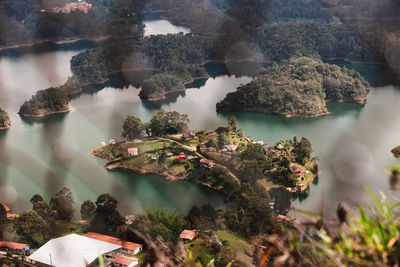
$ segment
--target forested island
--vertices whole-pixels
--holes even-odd
[[[71,110],[68,105],[69,99],[65,92],[57,88],[49,88],[47,89],[38,91],[30,100],[24,102],[24,103],[20,108],[19,112],[20,116],[31,117],[41,117],[52,114],[57,113],[61,113],[68,112]]]
[[[0,130],[2,130],[10,128],[11,122],[9,116],[7,112],[0,108]]]
[[[303,117],[313,117],[328,114],[326,102],[348,102],[360,104],[365,104],[369,83],[356,71],[325,63],[320,60],[307,57],[294,57],[279,64],[275,64],[269,67],[265,68],[257,78],[246,85],[240,87],[234,92],[230,93],[221,101],[217,105],[217,110],[237,110],[259,112],[268,114]]]
[[[219,190],[230,196],[236,192],[242,191],[250,194],[254,190],[266,190],[282,186],[293,192],[304,191],[318,174],[317,160],[311,156],[312,151],[310,142],[306,138],[280,141],[270,146],[263,141],[257,141],[245,136],[243,130],[237,128],[236,118],[231,118],[227,126],[222,126],[214,130],[188,130],[187,125],[189,121],[187,115],[176,112],[167,112],[161,110],[156,112],[148,123],[143,123],[138,119],[129,115],[124,122],[122,135],[126,141],[120,142],[111,139],[110,144],[99,147],[92,151],[92,154],[109,160],[105,167],[109,170],[120,169],[128,169],[143,173],[151,173],[160,175],[172,180],[187,180],[205,185],[214,189]]]

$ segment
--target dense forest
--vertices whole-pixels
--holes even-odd
[[[236,92],[229,93],[224,100],[220,101],[217,105],[217,110],[241,110],[283,115],[310,116],[327,113],[326,102],[343,102],[364,103],[369,85],[356,71],[325,63],[319,60],[307,57],[298,57],[287,60],[283,60],[281,64],[276,64],[263,70],[261,74],[253,81],[248,84],[238,88]]]
[[[25,101],[23,105],[20,107],[19,114],[23,116],[30,116],[44,115],[49,113],[66,111],[69,110],[68,105],[69,100],[66,94],[61,90],[57,88],[50,88],[38,91],[29,101]]]
[[[8,128],[10,125],[10,120],[9,116],[7,112],[0,108],[0,129],[3,128]]]
[[[62,6],[68,2],[64,1],[5,0],[0,2],[0,46],[8,46],[18,44],[24,44],[38,41],[57,40],[66,40],[78,38],[87,38],[114,35],[112,36],[137,35],[143,31],[143,24],[140,16],[143,5],[137,1],[116,0],[107,2],[94,0],[88,2],[92,4],[93,8],[89,9],[87,13],[76,11],[72,11],[69,13],[53,13],[49,11],[56,6]]]

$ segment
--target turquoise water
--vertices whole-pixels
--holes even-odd
[[[249,63],[232,63],[222,68],[219,64],[208,64],[207,69],[213,78],[196,82],[186,92],[177,94],[155,103],[140,100],[138,96],[140,89],[127,83],[111,82],[105,88],[95,87],[70,101],[73,112],[51,116],[47,118],[23,120],[16,114],[21,104],[39,89],[62,84],[70,74],[69,59],[82,50],[73,48],[69,49],[0,57],[0,106],[8,111],[13,122],[11,129],[0,133],[0,199],[8,203],[17,211],[29,208],[29,199],[35,193],[40,193],[48,198],[65,185],[71,188],[78,204],[87,199],[95,199],[98,194],[108,192],[118,198],[123,213],[137,212],[141,209],[162,205],[185,213],[194,204],[212,203],[217,207],[225,207],[222,195],[205,187],[185,182],[172,182],[153,175],[141,175],[127,171],[110,172],[100,168],[105,164],[105,160],[88,155],[90,151],[111,137],[120,138],[122,122],[126,115],[133,115],[147,122],[155,111],[161,108],[189,114],[190,127],[212,129],[226,123],[227,118],[235,114],[239,125],[251,137],[273,143],[281,139],[305,136],[311,140],[315,154],[320,158],[321,175],[317,185],[312,185],[307,196],[294,202],[294,206],[315,211],[319,209],[321,198],[325,199],[326,211],[332,213],[340,201],[346,201],[351,205],[366,198],[363,185],[367,185],[375,191],[389,192],[388,180],[384,171],[386,166],[397,163],[388,151],[399,144],[400,123],[398,113],[400,90],[389,83],[374,83],[374,89],[370,92],[366,106],[350,104],[328,104],[332,115],[311,119],[287,118],[242,112],[218,113],[214,105],[229,92],[234,91],[239,85],[249,82],[259,66]],[[358,69],[373,81],[376,74],[383,71],[368,65],[347,65]],[[124,73],[125,79],[132,80],[132,73]]]

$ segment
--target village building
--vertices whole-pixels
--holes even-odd
[[[194,239],[197,235],[197,231],[193,230],[183,230],[180,235],[180,238],[186,240],[190,240],[190,241]]]
[[[120,255],[113,259],[112,262],[112,266],[119,267],[132,267],[138,265],[139,261],[139,259],[134,257],[129,257],[124,255]]]
[[[5,203],[0,201],[0,205],[4,205],[2,206],[4,207],[6,211],[7,219],[12,220],[16,218],[17,214],[13,214],[12,211],[11,207],[10,207],[6,204]]]
[[[135,243],[128,241],[124,241],[118,238],[101,234],[92,232],[90,232],[83,235],[83,236],[94,239],[106,242],[117,245],[122,246],[122,252],[127,254],[134,255],[142,251],[143,246],[140,244]]]
[[[265,153],[269,153],[269,152],[274,150],[273,147],[268,146],[266,147],[265,148]]]
[[[213,168],[215,164],[214,161],[207,159],[201,159],[200,162],[200,166],[203,168],[209,169]]]
[[[174,156],[174,153],[169,152],[168,154],[167,152],[167,156],[170,157]]]
[[[225,147],[228,152],[233,152],[237,150],[238,146],[239,145],[226,145]]]
[[[138,147],[130,147],[132,148],[128,148],[128,155],[132,157],[139,156],[139,152]]]
[[[113,138],[112,138],[110,139],[109,140],[109,144],[113,145],[117,143],[117,139]]]
[[[98,259],[99,255],[103,255],[105,266],[109,265],[110,260],[121,253],[120,251],[122,246],[98,240],[75,234],[68,235],[53,239],[50,240],[28,257],[28,260],[36,266],[46,266],[81,267],[94,266],[98,266]]]
[[[305,175],[305,171],[300,167],[293,164],[292,165],[291,163],[290,168],[291,173],[296,175],[302,180],[304,180]]]
[[[283,150],[284,148],[282,144],[280,142],[277,147],[278,150]]]
[[[190,140],[196,137],[197,131],[195,130],[190,130],[186,132],[182,135],[185,140]]]

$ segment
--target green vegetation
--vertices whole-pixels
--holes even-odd
[[[41,1],[7,0],[0,3],[0,46],[8,46],[18,44],[28,44],[37,41],[58,40],[68,40],[80,38],[89,38],[100,37],[109,35],[118,36],[132,35],[141,34],[143,27],[140,15],[144,1],[135,1],[135,3],[126,0],[108,1],[101,1],[97,0],[87,1],[93,4],[93,8],[89,10],[87,14],[79,11],[74,11],[68,14],[58,13],[51,13],[50,9],[58,4],[62,7],[66,1],[59,1],[43,2]],[[46,10],[46,12],[41,12],[41,10]]]
[[[391,151],[392,154],[396,157],[400,157],[400,146],[396,146],[398,147],[393,148]]]
[[[256,79],[248,84],[238,88],[237,92],[229,93],[224,100],[220,101],[217,105],[217,110],[241,110],[283,115],[308,116],[312,116],[327,113],[326,101],[364,103],[366,98],[367,91],[369,84],[357,72],[326,63],[307,57],[297,57],[283,62],[279,65],[274,65],[265,69]]]
[[[165,98],[165,95],[170,93],[184,91],[185,88],[181,80],[177,77],[173,75],[167,74],[157,74],[144,81],[142,85],[142,89],[139,94],[141,98],[150,100],[154,100],[158,99]]]
[[[128,140],[132,140],[140,137],[144,129],[143,122],[142,124],[141,120],[133,116],[127,116],[123,124],[123,129],[122,136],[128,139]]]
[[[0,107],[0,129],[3,128],[7,128],[9,127],[11,122],[7,112],[6,112],[2,109]]]
[[[56,112],[63,112],[69,110],[68,103],[68,98],[66,94],[61,90],[57,88],[49,88],[47,89],[38,91],[29,101],[25,101],[23,105],[20,107],[19,114],[22,116],[41,116]]]

